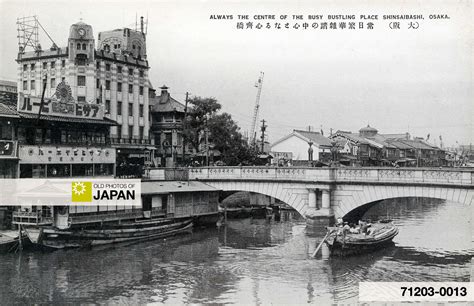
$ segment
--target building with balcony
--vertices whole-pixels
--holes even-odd
[[[148,73],[149,67],[146,57],[146,38],[144,33],[126,28],[99,33],[96,50],[92,26],[81,21],[70,26],[68,45],[62,48],[54,46],[50,49],[28,52],[20,50],[17,60],[18,64],[19,112],[35,113],[32,109],[40,106],[40,98],[43,92],[49,104],[42,108],[42,114],[48,116],[71,117],[117,123],[108,126],[107,142],[116,150],[120,176],[124,164],[135,173],[141,172],[139,168],[150,160],[151,153],[154,148],[151,144],[149,134],[149,86]]]
[[[154,95],[150,98],[151,102],[152,132],[154,136],[154,142],[157,149],[155,156],[157,165],[171,167],[182,162],[183,158],[183,133],[185,113],[185,105],[173,98],[168,91],[169,88],[164,85],[160,89],[161,91],[159,96]],[[184,154],[187,156],[191,153],[189,146],[186,146]]]

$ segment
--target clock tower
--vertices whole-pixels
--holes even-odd
[[[74,63],[79,66],[84,66],[94,63],[94,56],[95,44],[94,40],[92,27],[81,21],[70,26],[70,32],[68,41],[69,55],[69,61]]]

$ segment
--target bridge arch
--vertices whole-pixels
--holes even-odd
[[[304,217],[308,207],[308,186],[305,184],[281,183],[277,182],[250,182],[228,181],[206,181],[207,184],[224,191],[243,191],[256,193],[266,195],[272,197],[281,201],[295,209]]]
[[[471,205],[474,201],[474,190],[467,188],[458,188],[435,186],[419,186],[397,185],[356,185],[344,184],[337,187],[333,192],[333,196],[331,200],[331,205],[334,211],[335,217],[342,218],[353,212],[363,206],[372,203],[376,203],[384,200],[410,197],[415,198],[429,198],[445,200],[460,203],[466,205]]]

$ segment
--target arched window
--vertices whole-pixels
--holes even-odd
[[[81,48],[81,44],[79,43],[77,43],[77,49],[80,50]]]
[[[86,50],[86,45],[84,42],[82,45],[82,50]]]

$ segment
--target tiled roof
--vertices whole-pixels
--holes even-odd
[[[54,121],[59,122],[69,122],[74,123],[93,124],[97,124],[108,125],[113,126],[118,124],[114,121],[107,118],[105,118],[102,120],[96,119],[82,118],[70,117],[66,117],[47,115],[40,115],[40,120]],[[31,119],[37,119],[38,115],[37,114],[25,113],[19,112],[20,118]]]
[[[398,149],[406,150],[406,149],[410,150],[414,148],[413,147],[398,140],[394,140],[389,142]]]
[[[16,88],[17,86],[17,82],[5,80],[0,80],[0,85],[14,87]]]
[[[359,135],[351,133],[352,132],[342,131],[338,131],[334,134],[337,135],[339,135],[338,134],[347,138],[357,143],[361,143],[366,144],[368,143],[365,138],[359,136]]]
[[[12,106],[1,103],[0,104],[0,117],[21,118],[20,117],[18,113],[14,107]]]
[[[304,137],[321,146],[333,147],[331,142],[328,138],[317,132],[313,132],[301,130],[294,130],[294,132],[299,134]]]
[[[153,99],[153,106],[152,111],[155,112],[171,112],[175,111],[184,113],[185,107],[186,106],[176,100],[168,94],[164,95],[161,95],[151,99],[152,101]]]
[[[410,146],[411,146],[416,149],[429,150],[433,150],[433,148],[432,147],[427,145],[420,141],[411,140],[401,139],[400,138],[399,142],[402,142]]]

